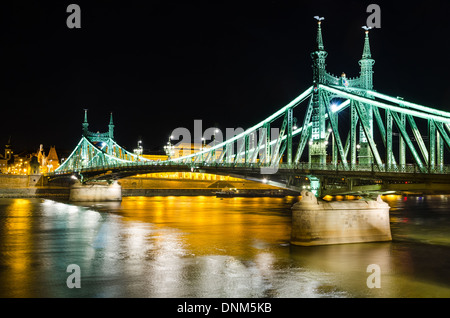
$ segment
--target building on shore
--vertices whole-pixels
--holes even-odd
[[[42,144],[36,152],[29,152],[25,151],[15,154],[12,149],[9,142],[5,146],[4,155],[0,154],[0,170],[2,174],[25,175],[37,175],[49,172],[53,172],[60,165],[57,153],[54,146],[51,146],[47,156]]]
[[[4,153],[4,155],[0,154],[0,172],[5,174],[8,173],[8,166],[13,158],[13,152],[11,148],[10,142],[10,138],[5,146]]]
[[[36,154],[37,160],[39,162],[40,168],[40,172],[41,174],[45,173],[52,172],[59,167],[60,163],[56,151],[55,146],[51,146],[47,156],[46,155],[42,144],[41,144],[39,149]]]

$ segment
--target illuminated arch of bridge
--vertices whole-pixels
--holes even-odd
[[[316,49],[311,53],[313,65],[313,84],[292,101],[256,125],[233,137],[197,152],[163,161],[155,161],[127,151],[114,141],[114,125],[111,114],[108,133],[93,133],[88,130],[87,112],[83,124],[83,136],[67,160],[52,174],[47,175],[51,178],[74,175],[84,182],[95,180],[115,180],[132,175],[157,172],[194,171],[234,176],[259,181],[291,189],[300,190],[308,183],[317,195],[347,193],[360,193],[392,190],[408,184],[411,189],[414,184],[431,182],[447,184],[450,168],[444,164],[444,147],[450,148],[450,113],[435,108],[424,106],[380,93],[373,89],[373,69],[374,61],[370,55],[369,32],[366,27],[362,56],[359,61],[360,73],[357,78],[348,78],[344,73],[338,77],[327,72],[325,63],[327,55],[322,36],[321,19],[317,25]]]

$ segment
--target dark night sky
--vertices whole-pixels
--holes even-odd
[[[378,3],[381,8],[381,28],[370,32],[372,56],[375,60],[374,88],[381,92],[426,105],[450,111],[450,81],[448,77],[450,49],[450,6],[447,1],[429,1],[423,2],[395,1],[278,1],[266,2],[218,1],[71,1],[16,1],[12,4],[2,4],[0,15],[0,102],[1,108],[0,141],[2,146],[10,135],[15,152],[25,149],[35,150],[42,142],[45,146],[56,145],[57,150],[72,150],[80,139],[84,108],[89,109],[90,130],[107,131],[110,110],[114,112],[116,141],[131,150],[141,135],[146,150],[155,151],[162,148],[174,127],[186,127],[192,131],[194,119],[202,119],[204,129],[217,124],[221,127],[249,127],[275,112],[311,85],[312,75],[310,53],[314,48],[316,29],[314,15],[324,16],[323,33],[325,48],[328,52],[327,71],[337,75],[344,71],[350,77],[358,76],[364,36],[361,26],[366,24],[368,3]],[[81,29],[69,29],[66,25],[66,8],[71,2],[81,6]]]

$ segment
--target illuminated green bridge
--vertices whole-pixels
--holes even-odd
[[[450,149],[450,113],[438,109],[409,102],[399,97],[392,97],[373,90],[373,69],[374,61],[371,57],[368,31],[366,27],[362,57],[359,61],[360,73],[357,78],[347,78],[344,73],[339,77],[326,72],[326,54],[322,38],[321,21],[318,21],[316,48],[311,54],[313,65],[313,84],[292,101],[256,125],[231,138],[195,153],[170,158],[165,161],[152,161],[125,150],[114,141],[114,125],[111,117],[108,133],[93,133],[88,130],[87,114],[83,124],[83,137],[67,160],[48,178],[75,176],[83,183],[99,180],[111,181],[136,174],[177,171],[193,171],[234,176],[264,182],[293,190],[312,189],[317,195],[354,193],[361,194],[401,191],[449,192],[450,188],[450,166],[444,165],[444,153]]]

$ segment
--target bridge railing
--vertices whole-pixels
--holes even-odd
[[[255,163],[198,163],[194,165],[197,167],[210,167],[233,168],[253,168],[251,169],[269,168],[285,170],[315,170],[338,171],[343,171],[391,173],[408,173],[415,174],[419,173],[434,174],[450,174],[450,165],[442,165],[431,167],[426,167],[422,168],[415,164],[411,164],[399,165],[388,167],[384,164],[381,167],[375,163],[371,164],[363,164],[349,165],[346,167],[343,163],[334,164],[330,163],[322,164],[317,164],[304,162],[302,163],[291,164],[283,163],[276,165],[271,165]]]
[[[290,170],[294,173],[297,171],[311,171],[311,173],[318,170],[322,171],[351,172],[395,173],[418,174],[450,174],[450,165],[437,165],[433,167],[425,167],[421,169],[418,165],[414,164],[396,165],[388,168],[384,163],[381,167],[376,164],[369,164],[345,165],[341,163],[333,164],[334,163],[319,164],[303,162],[291,164],[283,163],[276,165],[272,165],[257,163],[237,163],[233,162],[215,163],[214,162],[182,163],[170,161],[146,161],[142,162],[117,162],[95,167],[89,167],[81,168],[69,171],[62,171],[45,174],[49,177],[77,173],[108,172],[108,170],[128,169],[139,170],[150,168],[152,166],[158,167],[169,166],[173,169],[179,167],[185,169],[188,167],[194,170],[205,168],[235,169],[237,168],[252,169],[271,168],[274,174],[279,170],[283,171]],[[261,170],[261,174],[264,174],[264,170]]]

